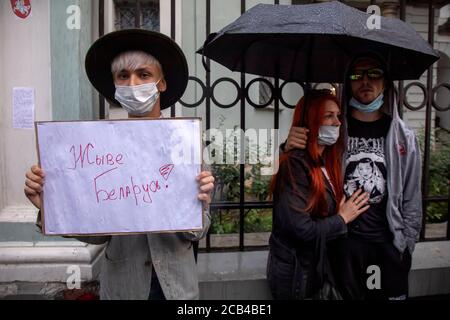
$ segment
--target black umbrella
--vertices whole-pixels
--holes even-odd
[[[408,24],[398,19],[381,17],[379,29],[368,29],[367,22],[371,15],[335,1],[325,3],[305,5],[274,5],[260,4],[250,9],[233,22],[217,33],[211,34],[198,52],[232,70],[270,77],[278,77],[287,81],[314,82],[343,82],[346,69],[353,56],[363,52],[373,51],[384,57],[388,64],[392,80],[417,79],[432,64],[439,59],[438,55],[424,39]]]

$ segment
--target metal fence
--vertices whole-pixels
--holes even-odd
[[[218,108],[228,108],[240,104],[240,127],[244,132],[246,129],[246,102],[255,108],[264,108],[271,104],[274,108],[273,128],[278,130],[280,126],[279,115],[280,104],[290,109],[296,107],[285,102],[282,96],[282,92],[287,83],[275,78],[273,83],[264,78],[257,78],[247,83],[245,74],[241,74],[239,83],[233,79],[224,77],[211,83],[210,73],[206,73],[205,80],[191,75],[189,80],[194,82],[202,88],[202,96],[197,102],[190,104],[180,101],[184,108],[196,108],[204,103],[206,110],[206,116],[204,120],[206,125],[206,130],[211,129],[211,113],[212,101]],[[426,86],[419,81],[411,82],[405,87],[403,81],[399,81],[397,88],[399,95],[399,112],[402,117],[404,108],[415,111],[425,108],[426,117],[425,123],[422,182],[423,204],[424,217],[428,206],[433,203],[447,203],[448,209],[447,220],[450,220],[450,184],[448,188],[448,194],[437,196],[430,195],[430,164],[432,125],[432,107],[439,111],[445,111],[450,110],[450,106],[439,106],[435,99],[436,93],[440,88],[450,90],[450,83],[439,83],[433,87],[433,66],[427,70],[427,81]],[[252,209],[270,209],[274,207],[271,201],[246,201],[244,189],[245,175],[245,165],[240,163],[239,188],[239,202],[212,202],[211,207],[211,215],[217,214],[221,210],[239,210],[239,245],[233,249],[244,250],[251,249],[245,245],[244,218],[247,212]],[[225,105],[218,102],[214,94],[215,88],[222,82],[228,82],[236,88],[236,96],[231,104]],[[249,89],[255,82],[265,83],[271,92],[271,97],[266,103],[260,104],[250,100]],[[428,7],[428,41],[434,47],[435,8],[433,2],[429,0]],[[424,98],[420,106],[414,106],[407,100],[408,94],[413,87],[418,87],[423,93]],[[141,28],[142,5],[140,0],[131,1],[135,6],[135,27]],[[206,37],[211,33],[211,0],[205,0],[206,6]],[[175,38],[176,0],[171,0],[171,38]],[[99,0],[100,4],[99,28],[101,36],[104,31],[104,0]],[[400,0],[400,19],[405,20],[406,0]],[[105,109],[104,100],[100,98],[100,117],[105,118]],[[206,251],[211,251],[211,235],[208,233],[206,241]],[[241,0],[240,5],[241,14],[246,11],[246,0]],[[425,241],[425,219],[423,219],[423,227],[420,237],[421,241]],[[440,239],[450,239],[450,223],[447,224],[446,236]],[[171,107],[171,115],[175,117],[175,106]],[[310,84],[299,83],[304,89]],[[279,0],[275,0],[273,4],[279,4]],[[207,58],[206,62],[209,68],[210,63]]]

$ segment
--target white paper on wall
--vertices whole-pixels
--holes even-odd
[[[187,231],[200,230],[202,226],[202,211],[201,202],[197,200],[198,185],[195,179],[201,170],[201,123],[199,119],[180,118],[174,119],[97,121],[63,122],[37,122],[36,126],[40,164],[45,173],[45,181],[43,193],[43,220],[45,235],[71,235]]]
[[[17,87],[13,89],[13,129],[34,129],[35,98],[34,88],[27,88]]]

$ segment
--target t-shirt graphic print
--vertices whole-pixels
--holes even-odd
[[[376,204],[381,203],[386,194],[386,172],[384,152],[384,145],[385,141],[384,137],[378,138],[367,138],[349,137],[348,142],[345,176],[344,190],[347,198],[359,189],[370,194],[369,204]]]

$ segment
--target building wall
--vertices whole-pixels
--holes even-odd
[[[83,0],[52,0],[50,3],[50,11],[51,56],[52,85],[53,115],[53,120],[90,120],[98,118],[98,111],[92,104],[94,91],[88,79],[85,71],[84,62],[86,53],[93,41],[93,31],[97,27],[92,27],[93,5],[97,1]],[[80,11],[80,29],[76,29],[68,28],[67,22],[70,17],[66,10],[73,5],[77,6]],[[96,16],[95,20],[99,21]]]
[[[3,172],[5,172],[5,138],[3,132],[7,119],[4,117],[0,117],[0,212],[5,206],[5,192],[4,176]],[[4,43],[4,35],[5,25],[3,17],[3,11],[5,11],[0,3],[0,65],[0,70],[3,70],[4,58]],[[0,77],[0,112],[3,111],[6,101],[5,97],[4,80],[5,77]]]
[[[44,121],[74,119],[95,119],[98,114],[97,100],[85,74],[84,67],[84,56],[95,35],[96,29],[91,27],[95,6],[99,1],[81,0],[73,1],[42,0],[32,2],[32,13],[26,20],[20,19],[13,14],[9,1],[0,1],[0,69],[2,73],[0,85],[0,154],[0,227],[15,235],[14,239],[19,239],[21,234],[28,236],[27,232],[17,232],[2,223],[24,222],[31,223],[36,220],[36,211],[26,198],[23,191],[26,171],[34,164],[38,163],[35,134],[34,129],[14,129],[12,122],[13,113],[12,98],[13,87],[30,87],[35,89],[35,121]],[[67,28],[66,22],[69,15],[66,11],[70,5],[77,5],[81,11],[81,28],[73,30]],[[0,232],[0,240],[5,235]]]
[[[32,1],[32,15],[25,20],[20,19],[13,14],[9,1],[0,1],[0,68],[2,75],[0,79],[0,112],[2,116],[0,121],[0,158],[1,162],[0,169],[0,217],[6,212],[8,207],[27,204],[23,191],[24,177],[26,171],[36,160],[36,151],[34,130],[13,129],[12,122],[12,93],[13,87],[31,87],[35,89],[35,120],[52,120],[52,115],[50,59],[49,0]]]

